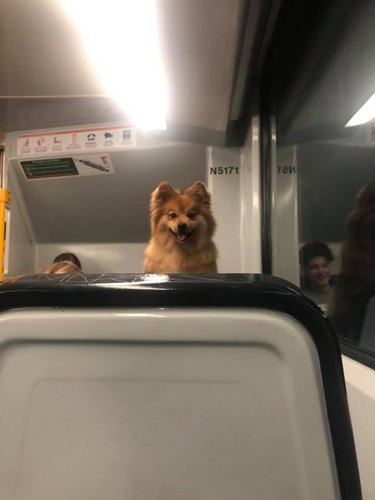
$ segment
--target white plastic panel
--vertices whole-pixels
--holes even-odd
[[[259,184],[260,161],[259,156],[259,117],[253,117],[245,143],[242,148],[229,148],[207,147],[207,163],[208,185],[209,189],[212,194],[212,206],[214,215],[217,222],[217,229],[214,237],[218,250],[218,267],[220,273],[261,273],[261,242],[260,219]]]
[[[272,202],[272,274],[289,281],[299,287],[300,275],[298,248],[299,244],[298,221],[298,187],[297,182],[298,168],[295,147],[285,147],[277,149],[277,162],[276,159],[276,152],[272,166],[272,183],[273,187]],[[276,126],[273,120],[273,147],[276,147]]]
[[[241,225],[241,199],[240,195],[241,177],[241,150],[238,148],[224,148],[208,147],[207,153],[208,188],[212,194],[212,207],[215,218],[217,222],[217,228],[214,238],[218,248],[218,268],[221,273],[229,273],[244,272],[241,263],[242,245],[240,229]]]
[[[370,368],[347,357],[343,356],[343,364],[348,395],[348,400],[352,423],[360,474],[363,500],[373,500],[375,497],[375,481],[374,470],[375,448],[375,371]]]
[[[19,310],[0,315],[1,348],[0,397],[0,500],[7,500],[105,500],[142,499],[204,500],[339,499],[326,419],[317,355],[308,334],[300,324],[286,315],[266,311],[166,309],[162,310],[52,310]]]

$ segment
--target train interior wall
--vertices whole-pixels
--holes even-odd
[[[143,256],[150,236],[149,211],[150,194],[161,181],[166,180],[183,191],[197,180],[205,181],[212,195],[212,207],[217,223],[215,238],[219,253],[218,268],[221,273],[260,272],[259,173],[259,157],[254,141],[258,132],[258,125],[256,121],[243,148],[220,148],[215,146],[147,139],[139,131],[137,145],[124,151],[108,150],[95,152],[109,156],[112,168],[106,176],[95,170],[86,175],[32,179],[27,179],[21,165],[23,161],[48,157],[19,157],[17,146],[18,131],[7,135],[6,156],[8,168],[8,186],[11,192],[11,221],[8,236],[8,275],[35,272],[49,264],[58,253],[69,251],[79,256],[86,273],[140,273],[143,269]],[[50,156],[55,160],[70,155]],[[51,130],[41,130],[40,133],[47,133]]]

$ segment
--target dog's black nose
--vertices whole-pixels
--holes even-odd
[[[178,224],[178,231],[181,232],[185,232],[187,227],[188,226],[184,223],[180,224]]]

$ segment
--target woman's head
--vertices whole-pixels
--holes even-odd
[[[60,261],[51,264],[41,269],[37,274],[76,274],[81,273],[81,269],[77,265],[72,262],[66,261]],[[18,276],[8,277],[2,280],[0,284],[6,285],[15,283],[19,282],[23,278],[33,276],[31,275],[20,275]]]
[[[56,256],[53,262],[54,263],[60,262],[62,261],[66,261],[74,263],[81,271],[82,267],[82,266],[80,261],[76,255],[72,253],[68,252],[64,252],[66,253],[62,253]]]
[[[47,266],[40,271],[40,274],[76,274],[81,272],[81,270],[77,265],[72,262],[68,261],[59,261],[51,264]]]
[[[330,263],[333,259],[332,253],[328,246],[325,243],[317,241],[312,242],[304,245],[300,251],[300,261],[302,274],[305,276],[308,287],[323,291],[329,288],[330,270]]]

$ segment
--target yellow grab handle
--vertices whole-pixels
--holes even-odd
[[[8,189],[4,188],[0,188],[0,279],[3,279],[4,273],[4,259],[5,247],[6,225],[6,207],[10,200],[10,193]]]

